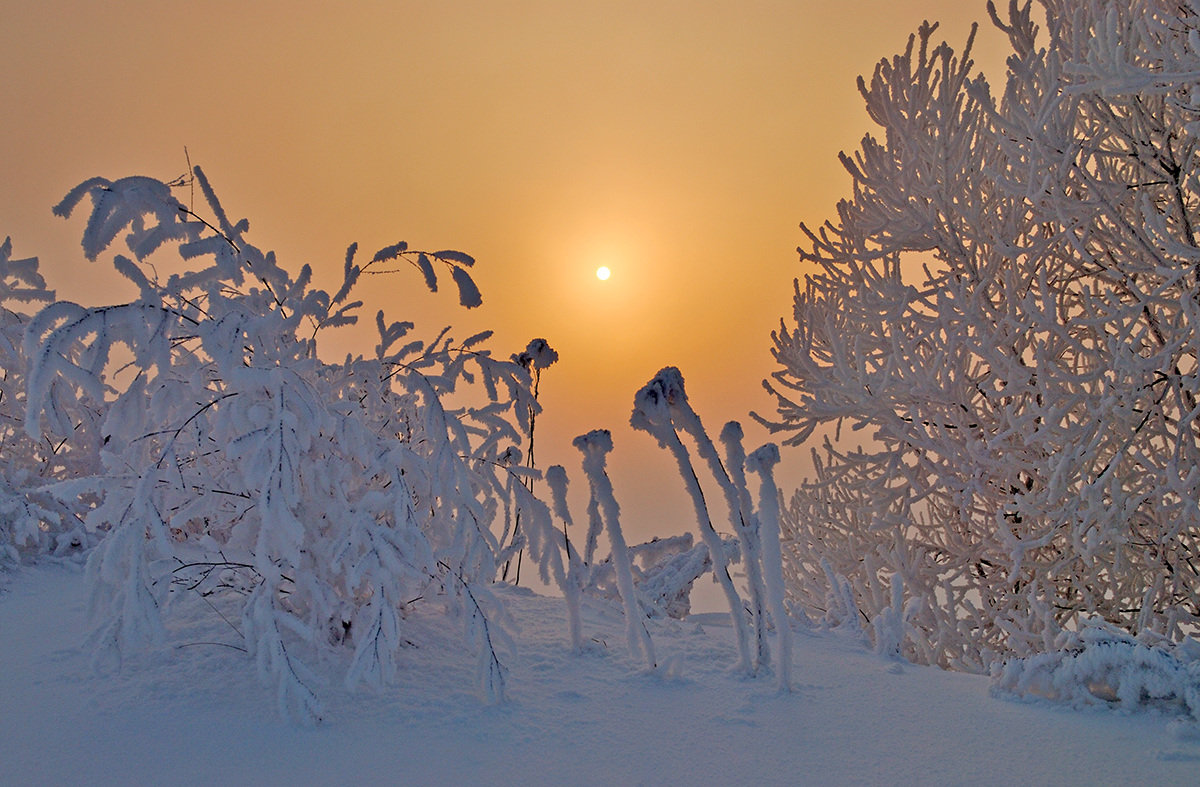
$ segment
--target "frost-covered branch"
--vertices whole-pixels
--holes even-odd
[[[676,412],[681,412],[685,423],[696,428],[688,414],[694,415],[687,403],[682,376],[675,367],[666,367],[635,395],[631,426],[654,437],[660,446],[671,452],[676,461],[693,504],[701,535],[713,562],[713,572],[722,589],[730,609],[731,621],[736,633],[739,652],[739,669],[753,675],[755,664],[750,647],[750,637],[744,608],[729,571],[729,562],[724,543],[713,526],[699,481],[689,455],[676,430]]]
[[[651,638],[637,600],[628,548],[619,521],[619,509],[606,468],[606,455],[614,448],[609,430],[596,430],[576,438],[573,443],[583,455],[583,467],[594,501],[598,504],[612,548],[612,558],[625,613],[628,643],[631,653],[642,658],[648,672],[657,669],[657,663]]]

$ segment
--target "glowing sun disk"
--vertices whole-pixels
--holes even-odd
[[[604,266],[602,266],[597,269],[596,274],[597,278],[603,281],[609,279],[611,272],[609,268]]]

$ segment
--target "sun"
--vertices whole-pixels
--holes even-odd
[[[597,278],[603,281],[609,279],[611,275],[611,272],[609,268],[604,266],[602,266],[597,269],[596,274]]]

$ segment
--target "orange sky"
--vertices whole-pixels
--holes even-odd
[[[851,185],[835,156],[854,147],[869,126],[854,81],[899,49],[923,18],[943,21],[942,33],[959,48],[973,19],[986,19],[985,3],[972,0],[773,2],[525,0],[498,2],[232,2],[1,0],[0,236],[12,235],[16,256],[38,255],[59,296],[94,304],[124,297],[110,268],[84,263],[78,244],[84,216],[63,222],[49,208],[84,178],[145,174],[169,180],[185,171],[183,148],[205,169],[229,213],[251,219],[251,238],[293,269],[312,263],[320,283],[336,289],[345,247],[356,240],[367,253],[401,239],[423,249],[457,248],[474,255],[485,306],[467,314],[449,293],[427,294],[418,274],[368,281],[366,323],[379,307],[428,331],[453,323],[457,336],[495,328],[494,352],[505,357],[542,335],[563,357],[543,378],[538,463],[563,462],[580,483],[571,437],[598,426],[614,431],[613,477],[632,540],[694,528],[681,484],[650,438],[627,428],[633,393],[665,364],[682,369],[693,402],[714,436],[730,417],[747,423],[751,449],[767,437],[748,424],[748,410],[773,411],[759,381],[772,370],[769,333],[790,310],[791,281],[805,272],[797,262],[798,223],[820,224]],[[998,84],[1004,43],[989,26],[983,31],[976,58]],[[357,352],[371,353],[372,336],[364,332],[340,341]],[[793,479],[802,474],[807,450],[784,452]],[[613,270],[603,284],[593,273],[600,264]]]

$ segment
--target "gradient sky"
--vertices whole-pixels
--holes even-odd
[[[627,428],[633,393],[666,364],[681,368],[694,404],[714,436],[731,417],[747,423],[749,449],[768,438],[746,415],[774,410],[760,382],[772,369],[769,334],[791,307],[792,280],[806,272],[798,263],[799,223],[820,224],[851,186],[836,153],[853,150],[869,126],[854,80],[899,50],[923,19],[941,20],[943,36],[960,49],[972,21],[987,19],[983,0],[871,0],[770,2],[533,0],[497,2],[232,2],[0,0],[0,152],[0,236],[12,235],[16,256],[40,255],[45,275],[62,297],[94,305],[126,297],[110,267],[85,263],[78,245],[85,216],[56,220],[49,210],[72,186],[91,176],[149,175],[167,180],[185,172],[184,145],[209,176],[230,215],[250,218],[252,240],[294,270],[311,263],[319,283],[336,290],[345,248],[353,240],[368,252],[402,239],[422,249],[456,248],[474,255],[485,306],[465,313],[451,292],[425,293],[418,273],[370,279],[364,318],[383,307],[391,319],[414,319],[427,333],[452,323],[457,337],[492,327],[494,353],[503,357],[544,336],[563,359],[543,377],[538,463],[562,462],[581,483],[571,437],[593,428],[611,428],[616,442],[612,474],[632,539],[695,529],[681,483],[651,438]],[[998,84],[1005,43],[988,25],[982,30],[975,59]],[[326,350],[373,352],[370,332],[327,341]],[[807,450],[794,449],[783,456],[789,479],[803,476]],[[594,277],[600,264],[613,270],[607,283]]]

